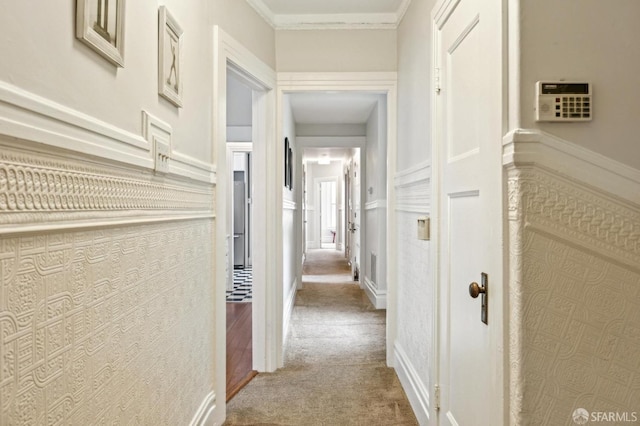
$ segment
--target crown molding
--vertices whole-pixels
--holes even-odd
[[[370,13],[316,14],[276,14],[261,0],[246,0],[267,23],[273,28],[277,30],[338,30],[361,29],[396,29],[402,20],[410,4],[411,0],[403,0],[396,12],[386,13]]]

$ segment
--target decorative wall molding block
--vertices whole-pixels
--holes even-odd
[[[396,195],[396,211],[400,211],[416,213],[426,214],[430,211],[431,201],[431,165],[428,161],[417,165],[411,168],[397,173],[394,178],[394,182]]]
[[[153,158],[157,157],[156,146],[158,142],[165,143],[169,148],[168,173],[212,184],[216,182],[215,169],[214,165],[185,154],[181,153],[174,148],[172,141],[172,129],[170,125],[149,113],[149,112],[142,110],[142,122],[143,136],[148,142]]]
[[[0,238],[0,354],[3,358],[0,373],[0,424],[22,426],[40,424],[189,424],[202,400],[212,390],[214,326],[211,321],[211,307],[213,303],[213,220],[204,220],[132,226]]]
[[[576,407],[600,411],[633,412],[640,404],[640,366],[637,355],[640,351],[640,314],[637,308],[640,303],[640,207],[639,198],[640,173],[625,166],[566,141],[538,132],[519,130],[505,138],[504,163],[507,173],[507,192],[509,227],[509,320],[510,410],[512,424],[550,424],[569,417]]]
[[[413,409],[419,424],[424,425],[429,424],[430,396],[427,388],[420,378],[416,370],[413,366],[401,345],[397,341],[394,347],[395,368],[399,379]]]
[[[144,137],[124,130],[96,118],[29,92],[6,82],[0,81],[0,134],[51,146],[60,149],[69,150],[141,167],[152,168],[153,162],[149,155],[150,147]]]
[[[132,170],[93,161],[81,157],[63,156],[25,149],[19,141],[0,140],[0,234],[12,233],[30,230],[58,229],[73,226],[89,226],[91,221],[97,221],[94,226],[104,225],[117,219],[118,223],[137,222],[193,218],[212,217],[214,209],[214,189],[211,185],[176,179],[159,179],[151,173]]]

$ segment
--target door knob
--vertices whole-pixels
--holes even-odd
[[[488,274],[483,272],[481,275],[481,286],[476,282],[472,282],[469,286],[469,293],[472,298],[476,298],[481,294],[481,320],[484,324],[488,324],[488,299],[487,295],[488,289]]]
[[[482,294],[486,293],[486,289],[483,285],[482,287],[476,282],[472,282],[469,286],[469,293],[472,298],[477,298],[482,292]]]

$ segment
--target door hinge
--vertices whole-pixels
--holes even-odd
[[[434,71],[434,82],[435,90],[436,94],[440,94],[441,90],[440,81],[440,68],[435,68]]]
[[[434,388],[434,406],[436,410],[439,410],[440,408],[440,387],[437,383]]]

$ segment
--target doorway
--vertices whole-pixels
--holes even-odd
[[[336,180],[322,181],[318,183],[319,211],[320,218],[319,223],[320,248],[331,249],[336,249],[337,223],[337,201]]]

